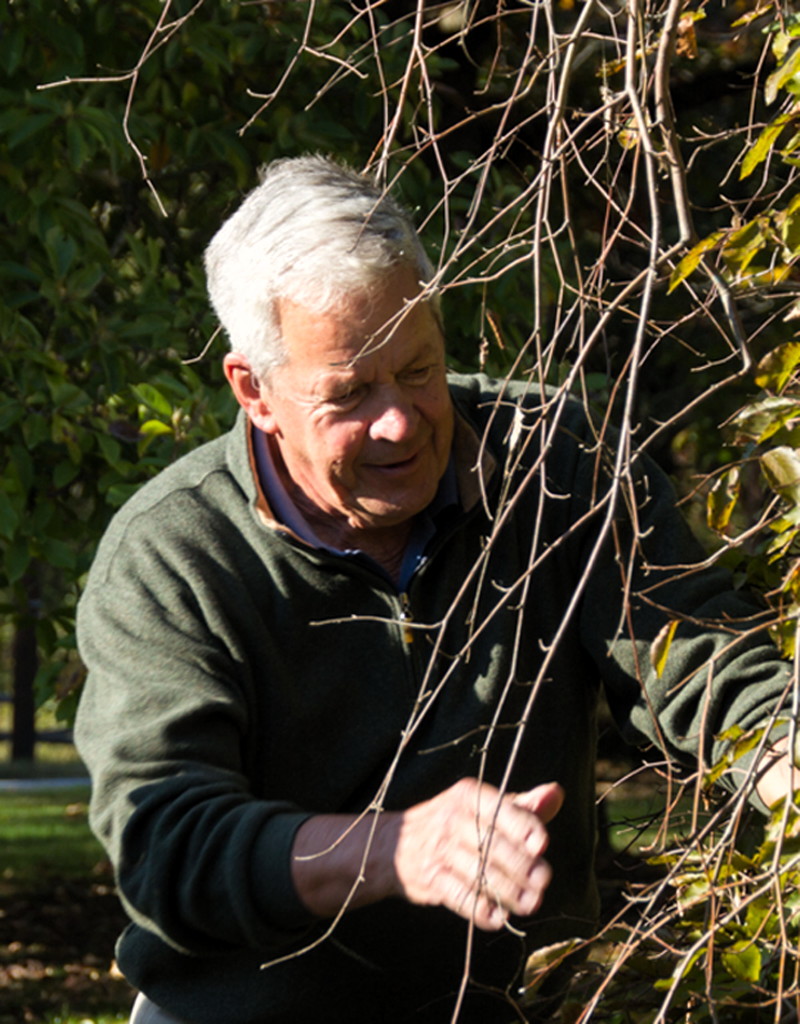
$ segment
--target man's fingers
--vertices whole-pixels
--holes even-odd
[[[545,824],[550,822],[560,810],[564,800],[564,792],[561,786],[555,782],[549,782],[538,786],[529,791],[514,795],[513,800],[514,805],[535,814]]]
[[[496,788],[465,778],[434,798],[403,813],[394,859],[396,876],[402,895],[413,902],[444,905],[486,929],[501,928],[510,913],[527,917],[538,909],[553,872],[542,856],[548,845],[547,823],[559,812],[564,793],[556,783],[548,783],[521,794],[501,796]]]

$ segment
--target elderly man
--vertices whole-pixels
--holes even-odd
[[[627,736],[655,742],[676,761],[712,760],[724,750],[718,735],[734,722],[746,728],[773,721],[787,675],[769,641],[750,630],[754,608],[716,571],[685,572],[701,555],[676,514],[669,486],[652,467],[640,467],[628,491],[605,469],[603,448],[579,406],[533,387],[447,374],[442,324],[431,266],[404,212],[367,179],[320,156],[277,162],[218,233],[206,252],[210,296],[231,341],[224,372],[243,411],[231,432],[181,459],[140,491],[116,516],[101,545],[79,611],[79,647],[89,671],[75,736],[93,777],[92,823],[111,856],[131,923],[118,944],[118,964],[140,992],[135,1021],[223,1024],[525,1020],[519,977],[531,948],[592,932],[598,909],[593,873],[595,710],[600,686]],[[653,640],[670,619],[681,620],[665,673],[653,673],[647,656]],[[784,757],[760,781],[765,800],[786,791],[790,770]]]

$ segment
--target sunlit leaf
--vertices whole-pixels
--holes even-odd
[[[676,55],[694,59],[698,56],[698,49],[694,23],[705,16],[704,12],[686,12],[680,16],[677,28],[676,49]]]
[[[743,15],[732,23],[732,27],[736,28],[745,26],[756,20],[773,9],[771,2],[761,1],[750,11]]]
[[[775,214],[775,220],[780,232],[782,242],[788,252],[789,256],[797,255],[800,251],[800,194],[797,194],[785,209]],[[800,132],[796,137],[800,145]]]
[[[800,362],[800,342],[790,342],[772,350],[759,362],[755,376],[755,382],[759,387],[776,391],[781,391]]]
[[[531,997],[540,987],[553,968],[562,963],[567,956],[584,943],[584,939],[572,938],[534,950],[529,956],[525,966],[524,983],[524,989],[526,997]]]
[[[150,437],[166,434],[171,434],[173,431],[170,425],[160,420],[151,419],[141,424],[140,429],[141,434]]]
[[[748,222],[729,235],[723,248],[723,254],[727,263],[740,274],[744,273],[753,261],[763,251],[768,239],[769,223],[766,218],[758,217]]]
[[[779,91],[793,78],[800,73],[800,45],[794,47],[794,49],[777,69],[768,76],[765,85],[764,94],[767,104],[773,103],[777,97]]]
[[[795,505],[800,505],[800,453],[796,449],[780,446],[764,453],[760,460],[762,468],[770,485],[781,497]]]
[[[730,948],[722,952],[721,959],[725,968],[732,976],[741,980],[755,983],[759,980],[762,966],[762,959],[760,951],[754,941],[743,940],[736,943]]]
[[[671,274],[668,293],[672,291],[696,269],[705,253],[715,248],[725,236],[725,232],[717,231],[694,246],[680,261]]]
[[[733,467],[718,478],[708,493],[706,501],[706,516],[709,527],[719,533],[723,533],[728,527],[732,513],[738,500],[740,492],[740,471],[738,467]]]
[[[676,631],[679,624],[679,620],[671,620],[658,633],[650,648],[650,661],[658,677],[661,677],[664,671],[672,642]]]
[[[768,628],[769,634],[773,642],[779,650],[784,658],[791,660],[795,658],[797,628],[794,620],[783,620],[779,622],[771,624]]]
[[[629,118],[622,129],[617,133],[617,140],[622,148],[628,150],[636,148],[640,141],[640,132],[637,123],[633,118]]]
[[[748,177],[766,158],[770,152],[776,140],[783,130],[793,119],[792,115],[782,114],[777,117],[764,128],[755,142],[748,150],[744,158],[740,171],[740,180]]]
[[[726,428],[733,436],[734,443],[740,444],[747,441],[762,443],[793,419],[800,416],[800,399],[782,396],[770,396],[745,407],[727,422]]]

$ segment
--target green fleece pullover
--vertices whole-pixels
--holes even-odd
[[[403,595],[368,560],[315,551],[274,521],[256,481],[247,422],[183,458],[144,488],[117,514],[101,545],[79,608],[79,646],[89,673],[75,735],[93,779],[91,823],[109,852],[131,923],[118,945],[118,961],[131,982],[167,1011],[194,1024],[449,1021],[467,961],[470,981],[465,1021],[510,1021],[527,950],[574,935],[590,935],[596,918],[594,773],[597,691],[604,685],[612,711],[630,740],[658,742],[669,757],[692,764],[701,750],[709,763],[722,750],[716,736],[735,722],[746,728],[768,719],[785,687],[786,669],[768,640],[750,629],[756,609],[719,570],[684,571],[702,556],[676,511],[669,483],[651,466],[636,481],[637,544],[631,555],[630,499],[607,502],[610,475],[578,403],[543,416],[523,385],[505,387],[480,377],[453,377],[451,387],[460,424],[455,445],[462,507],[439,530]],[[526,935],[474,933],[456,914],[393,900],[347,913],[331,933],[303,909],[290,883],[289,856],[295,830],[312,813],[363,811],[383,791],[382,806],[399,810],[432,796],[468,774],[520,791],[556,779],[567,793],[563,808],[550,827],[553,880],[539,913],[516,924]],[[649,645],[672,617],[683,617],[661,678],[650,669]]]

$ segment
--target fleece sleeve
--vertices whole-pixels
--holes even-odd
[[[614,715],[628,740],[653,743],[675,762],[708,768],[721,760],[730,746],[726,736],[734,726],[746,730],[769,726],[774,737],[787,729],[791,671],[768,636],[766,607],[750,591],[735,588],[730,575],[703,552],[676,506],[675,492],[663,472],[645,457],[634,461],[632,473],[614,477],[612,460],[602,461],[594,437],[587,437],[572,462],[576,474],[570,483],[572,523],[583,521],[577,577],[583,580],[584,591],[580,606],[582,640],[598,667]],[[654,642],[671,628],[672,636],[665,662],[657,664]]]
[[[300,937],[312,920],[295,895],[290,876],[290,850],[296,830],[309,814],[304,809],[254,793],[245,763],[251,719],[247,667],[215,632],[192,583],[202,578],[207,589],[214,570],[198,546],[170,547],[168,530],[153,529],[144,516],[125,531],[112,529],[101,547],[78,611],[79,649],[89,672],[76,721],[76,743],[92,775],[91,822],[114,864],[121,896],[131,919],[181,951],[195,953],[241,948],[275,950]]]

